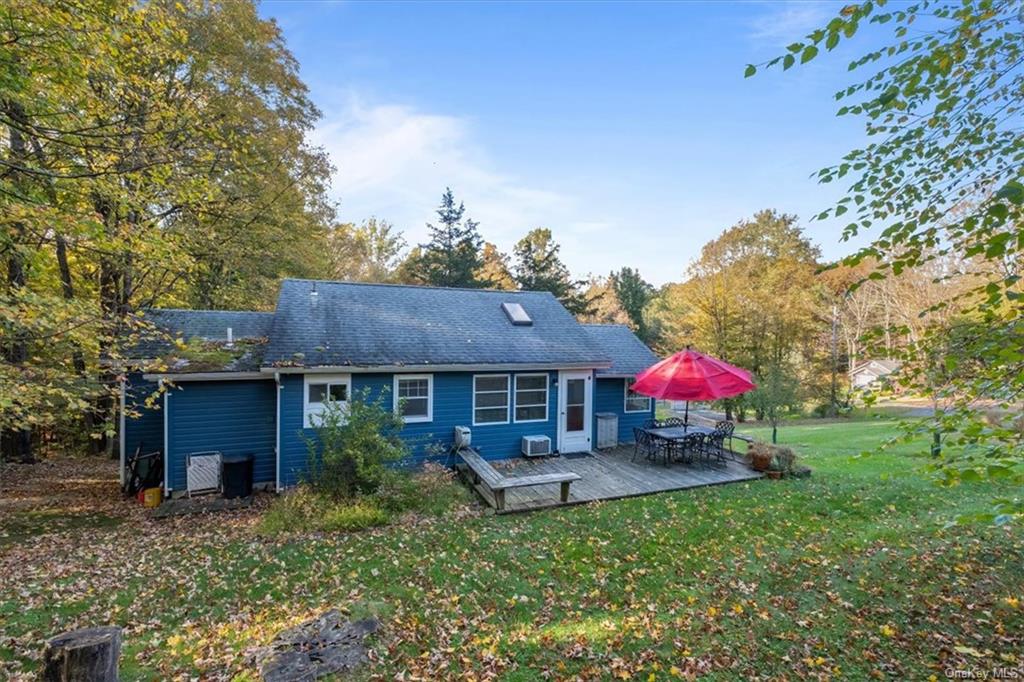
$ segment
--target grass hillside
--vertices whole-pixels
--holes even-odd
[[[0,525],[17,524],[18,541],[0,544],[0,676],[29,676],[44,637],[72,627],[112,622],[127,627],[123,678],[161,679],[184,676],[253,678],[246,653],[285,627],[332,607],[382,618],[369,675],[522,680],[575,677],[659,680],[706,675],[712,679],[838,677],[943,678],[943,670],[1020,666],[1024,640],[1024,561],[1020,529],[947,525],[955,514],[984,508],[994,491],[990,486],[937,487],[916,471],[915,446],[861,458],[853,457],[893,433],[890,421],[784,427],[779,440],[792,445],[815,473],[810,479],[742,483],[501,518],[469,510],[437,520],[420,520],[356,534],[321,534],[272,540],[258,535],[259,511],[156,523],[132,508],[121,523],[65,523],[48,532],[9,515]]]

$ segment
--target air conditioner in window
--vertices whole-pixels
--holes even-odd
[[[551,455],[551,439],[547,436],[523,436],[521,442],[522,454],[527,457],[531,457],[547,455]]]

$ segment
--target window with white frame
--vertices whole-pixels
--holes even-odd
[[[423,375],[394,375],[394,408],[396,413],[403,417],[405,423],[422,422],[432,421],[432,375],[425,374]]]
[[[548,421],[548,374],[517,374],[515,378],[514,405],[514,421],[518,423]]]
[[[474,375],[473,380],[473,425],[502,424],[509,422],[509,375]]]
[[[632,385],[637,381],[633,378],[628,378],[624,380],[625,386],[625,390],[624,411],[628,413],[631,412],[649,412],[651,408],[651,398],[632,391]]]
[[[343,408],[347,406],[351,390],[351,375],[305,375],[304,380],[304,428],[313,428],[319,425],[323,414],[330,404],[334,404]]]

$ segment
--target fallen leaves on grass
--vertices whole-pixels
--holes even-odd
[[[89,509],[120,522],[107,527],[80,525],[46,527],[0,549],[0,677],[30,678],[44,638],[73,627],[111,623],[125,627],[124,679],[227,679],[251,674],[250,653],[282,630],[335,606],[355,617],[378,616],[383,628],[372,644],[370,675],[382,679],[583,679],[808,678],[926,677],[946,667],[1005,665],[1021,652],[1024,614],[1019,601],[1024,575],[1020,537],[1010,528],[944,527],[941,516],[974,501],[970,489],[937,490],[916,479],[881,484],[875,476],[844,475],[818,461],[816,479],[781,484],[755,483],[661,495],[513,517],[468,515],[427,520],[361,532],[268,539],[254,531],[261,509],[154,521],[136,504],[119,500],[109,461],[96,464],[57,463],[60,470],[16,470],[22,482],[5,489],[5,508],[21,513]]]

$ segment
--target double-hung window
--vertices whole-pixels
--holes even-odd
[[[351,389],[351,375],[305,375],[304,384],[304,428],[313,428],[321,424],[324,412],[328,409],[328,405],[335,405],[343,409],[347,406]]]
[[[632,385],[637,381],[633,378],[626,378],[625,383],[624,411],[628,413],[633,412],[649,412],[651,408],[651,398],[632,391]]]
[[[473,425],[504,424],[509,422],[509,375],[474,375],[473,380]]]
[[[394,408],[396,413],[403,417],[405,423],[424,422],[432,422],[432,390],[433,386],[432,375],[403,375],[399,374],[394,376]]]
[[[515,376],[514,407],[514,421],[518,423],[548,421],[548,374],[519,374]]]

